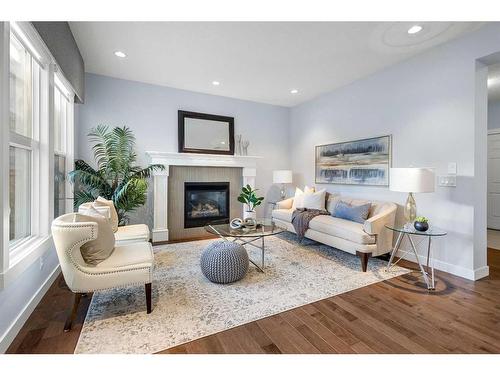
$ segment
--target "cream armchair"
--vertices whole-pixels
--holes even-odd
[[[117,231],[115,233],[115,240],[118,245],[124,245],[132,243],[140,242],[149,241],[150,237],[150,232],[148,226],[144,224],[136,224],[132,225],[119,226]],[[111,214],[109,207],[99,206],[101,207],[93,207],[105,217],[109,219]],[[79,213],[86,214],[86,212],[93,202],[88,202],[80,205],[78,211]]]
[[[134,285],[145,285],[147,314],[151,313],[151,287],[154,258],[151,244],[147,242],[141,242],[115,247],[110,257],[95,266],[88,265],[84,260],[81,254],[80,247],[89,241],[96,239],[98,234],[98,224],[94,222],[74,222],[74,212],[59,217],[52,222],[52,234],[64,278],[70,290],[75,293],[75,297],[72,311],[66,322],[64,330],[69,332],[73,320],[76,316],[79,303],[83,294],[101,290]]]

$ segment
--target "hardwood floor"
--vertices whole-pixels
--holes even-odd
[[[500,353],[500,250],[488,249],[488,262],[490,269],[490,277],[474,282],[437,271],[437,288],[435,292],[427,292],[416,272],[355,290],[253,322],[163,351],[162,353]],[[73,353],[91,297],[83,298],[72,332],[63,333],[65,318],[71,306],[73,296],[60,276],[54,283],[9,348],[7,353]],[[404,262],[404,266],[415,268],[412,263]]]

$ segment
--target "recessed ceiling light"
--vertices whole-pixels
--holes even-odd
[[[414,34],[418,33],[423,30],[423,27],[419,25],[414,25],[408,29],[407,33],[410,34]]]
[[[298,92],[298,90],[297,89],[293,89],[289,92],[292,94],[297,94]]]
[[[220,82],[218,81],[212,81],[212,83],[215,87],[216,86],[220,85]]]
[[[116,56],[120,58],[125,58],[126,56],[126,54],[124,52],[120,51],[116,51],[114,52],[115,56]]]

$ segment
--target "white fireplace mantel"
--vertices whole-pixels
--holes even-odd
[[[168,179],[170,166],[186,166],[242,168],[243,185],[249,185],[254,188],[255,184],[257,161],[263,157],[253,156],[202,154],[180,153],[166,152],[146,151],[150,164],[161,164],[165,166],[165,171],[158,171],[154,173],[154,225],[152,233],[152,237],[153,243],[168,241]]]
[[[263,157],[253,156],[226,155],[206,154],[183,153],[165,152],[147,151],[146,153],[150,160],[149,160],[151,164],[162,164],[167,166],[171,165],[190,166],[201,166],[224,167],[256,168],[256,162]]]

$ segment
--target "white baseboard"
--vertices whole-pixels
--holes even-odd
[[[430,265],[434,264],[434,268],[441,271],[445,272],[474,281],[489,275],[489,267],[485,266],[477,269],[470,269],[455,265],[435,259],[430,258]],[[409,261],[416,262],[415,256],[413,252],[406,251],[399,249],[397,256],[400,256],[404,259]],[[419,254],[419,259],[421,263],[425,265],[427,260],[426,256]]]
[[[478,280],[482,278],[487,277],[489,274],[489,267],[487,266],[485,266],[474,270],[474,280]]]
[[[168,229],[153,229],[152,232],[152,242],[154,243],[168,241],[169,237],[169,233]]]
[[[60,267],[58,264],[55,268],[36,292],[28,302],[11,325],[0,339],[0,353],[4,353],[8,348],[27,320],[59,274],[60,272]]]

